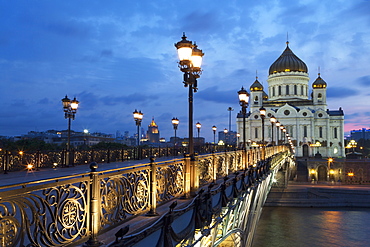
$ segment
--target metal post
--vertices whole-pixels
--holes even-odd
[[[262,143],[264,146],[264,117],[261,117],[262,121]]]
[[[68,126],[67,141],[66,158],[66,166],[68,167],[70,163],[70,143],[71,127],[71,118],[69,115],[68,120]]]
[[[193,88],[192,84],[188,82],[191,85],[187,86],[189,87],[188,104],[189,102],[189,121],[188,126],[189,138],[188,151],[191,159],[193,160],[194,158],[194,152],[193,133]],[[191,74],[187,73],[186,72],[188,80],[190,79],[191,81],[191,78],[189,78]]]
[[[155,157],[151,155],[150,160],[150,201],[150,211],[145,215],[150,216],[157,216],[158,214],[156,211],[156,193],[157,191],[156,186],[157,182],[156,177],[156,170]]]
[[[98,167],[97,163],[94,162],[90,164],[91,173],[90,171],[90,175],[91,180],[90,191],[90,219],[89,223],[90,237],[88,241],[86,243],[87,246],[95,247],[100,246],[103,244],[97,240],[100,224],[100,215],[99,213],[101,209],[100,200],[101,202],[100,193],[100,185],[98,176],[99,176],[97,171],[96,170]]]
[[[273,132],[274,126],[274,124],[273,121],[271,127],[272,127],[271,131],[272,129],[272,135],[271,133],[272,139],[272,146],[274,146],[274,130]]]

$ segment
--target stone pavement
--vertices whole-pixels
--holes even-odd
[[[266,201],[265,206],[274,206],[297,207],[370,207],[370,185],[358,185],[334,183],[318,183],[320,184],[305,183],[289,182],[287,188],[272,188]]]
[[[3,186],[16,184],[21,183],[25,183],[35,181],[39,181],[44,179],[55,178],[66,176],[84,174],[90,172],[90,163],[84,165],[79,165],[67,167],[45,168],[41,168],[38,170],[27,170],[26,168],[22,171],[10,171],[6,174],[0,173],[0,187]],[[120,168],[132,166],[139,164],[150,164],[149,158],[141,160],[133,160],[121,162],[102,163],[98,163],[98,167],[97,171],[102,171]],[[155,162],[158,162],[181,158],[181,156],[170,156],[168,157],[162,157],[155,160]]]

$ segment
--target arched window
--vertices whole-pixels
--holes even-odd
[[[301,95],[304,95],[304,87],[305,86],[301,85]]]
[[[323,138],[323,130],[322,132],[323,128],[321,127],[319,127],[319,137],[322,138]]]
[[[254,104],[258,104],[258,96],[255,96],[254,100]]]
[[[255,128],[255,138],[258,138],[258,128]]]
[[[337,136],[338,132],[336,126],[334,129],[334,138],[338,138],[338,134]]]
[[[279,86],[278,89],[278,95],[281,95],[281,86]]]
[[[289,85],[286,85],[286,95],[287,95],[291,94],[289,92]]]
[[[322,94],[320,92],[318,95],[318,99],[321,99],[322,98]]]
[[[275,96],[275,87],[273,87],[272,90],[272,96]]]
[[[297,85],[294,85],[294,95],[297,95]]]
[[[303,126],[303,137],[307,137],[307,126]]]

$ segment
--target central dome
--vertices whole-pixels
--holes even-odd
[[[303,72],[307,73],[308,71],[306,64],[294,54],[288,46],[289,42],[287,42],[287,46],[283,53],[280,56],[270,67],[269,71],[269,75],[282,72],[288,72],[292,71],[297,72]]]

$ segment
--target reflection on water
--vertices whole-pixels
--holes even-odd
[[[368,237],[370,232],[370,209],[357,208],[353,209],[343,208],[339,209],[325,208],[302,208],[280,207],[264,207],[254,238],[253,247],[278,247],[282,246],[287,247],[303,247],[307,246],[322,247],[338,246],[343,247],[359,247],[370,246],[370,238]]]

